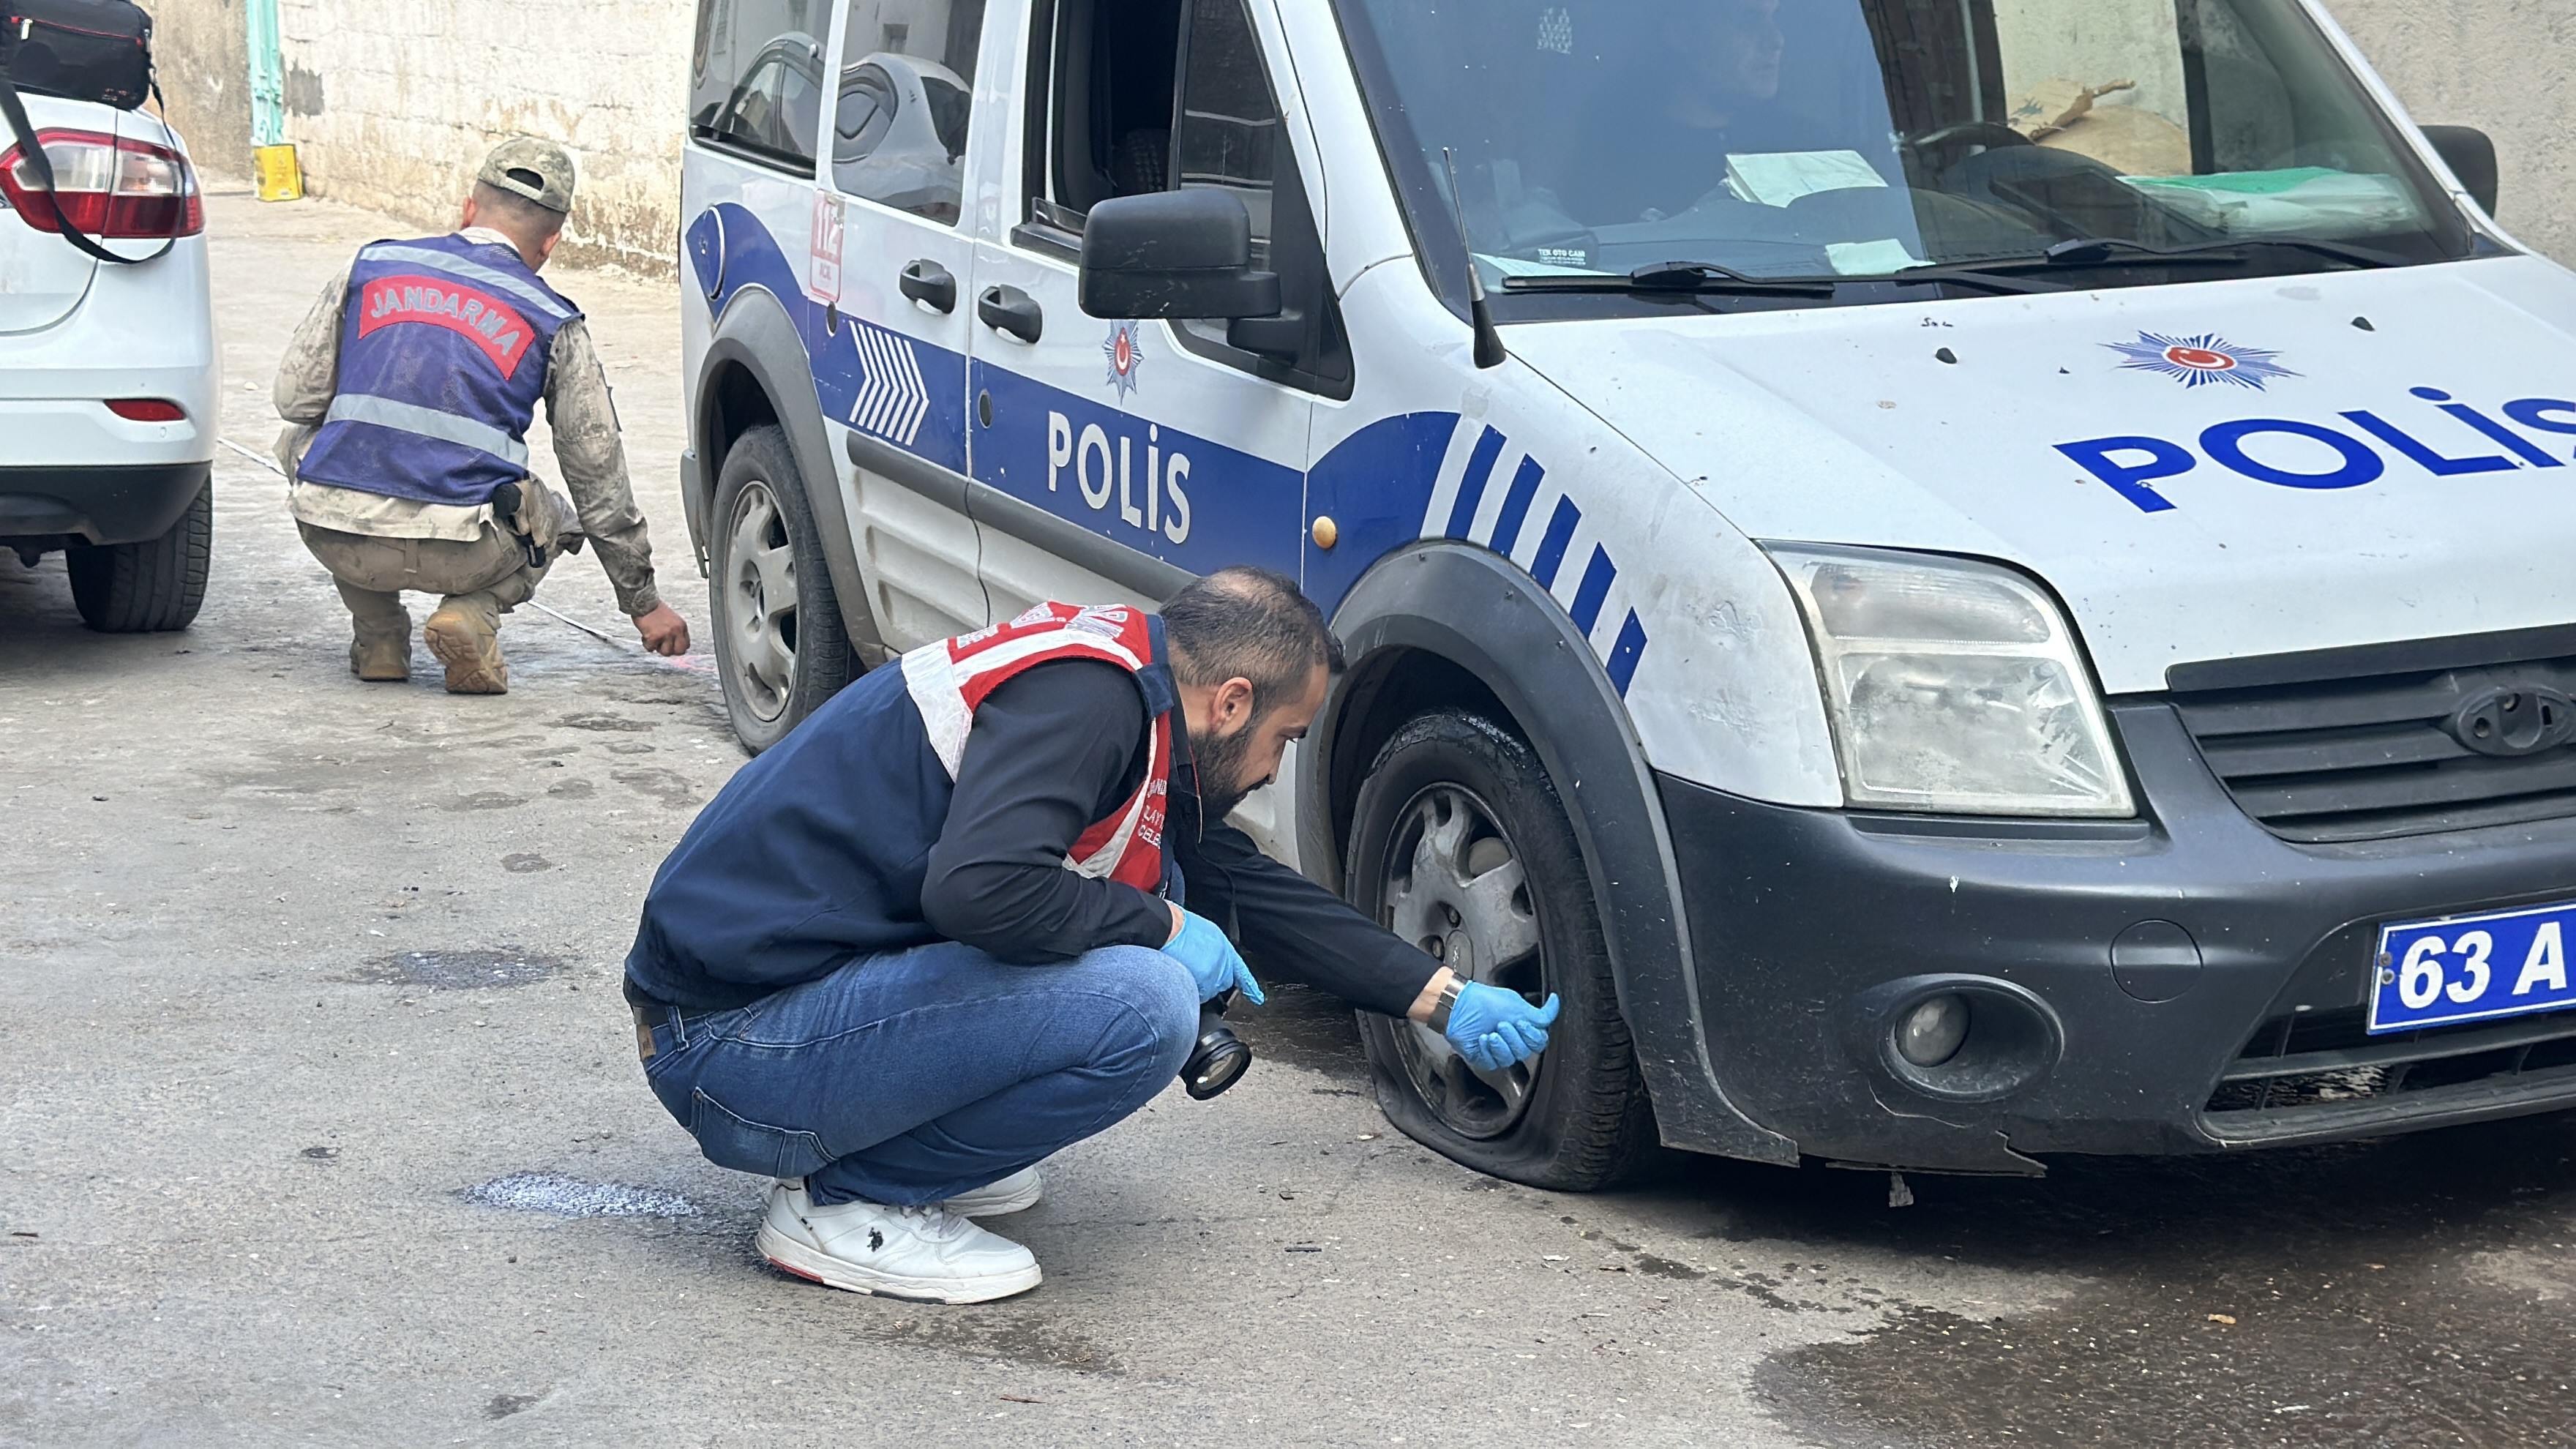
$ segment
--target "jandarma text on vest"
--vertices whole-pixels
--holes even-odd
[[[417,276],[395,276],[369,281],[363,289],[359,311],[359,335],[365,338],[381,328],[399,323],[419,323],[442,327],[475,342],[507,377],[512,377],[527,350],[531,329],[520,314],[494,297],[474,289]]]

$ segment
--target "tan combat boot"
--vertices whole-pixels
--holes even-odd
[[[423,631],[430,651],[446,666],[445,688],[452,694],[499,695],[508,692],[508,670],[497,638],[497,621],[481,611],[449,600],[428,618]]]
[[[362,635],[353,641],[350,650],[350,665],[353,673],[364,682],[403,682],[408,680],[411,660],[410,642],[407,633],[400,636],[369,638]]]

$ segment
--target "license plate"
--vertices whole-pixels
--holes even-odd
[[[2576,902],[2511,911],[2388,925],[2381,930],[2368,1032],[2380,1034],[2576,1007],[2576,987],[2572,987],[2566,941],[2576,930]]]

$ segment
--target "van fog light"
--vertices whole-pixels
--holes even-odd
[[[1938,973],[1884,982],[1853,997],[1843,1013],[1843,1040],[1850,1057],[1884,1087],[1938,1100],[1962,1103],[1998,1102],[2030,1089],[2056,1066],[2066,1050],[2064,1028],[2053,1008],[2028,988],[1998,978],[1962,973]]]
[[[1943,994],[1924,1001],[1907,1012],[1897,1029],[1896,1048],[1905,1061],[1922,1068],[1938,1067],[1954,1058],[1965,1040],[1970,1020],[1966,1000],[1955,994]]]

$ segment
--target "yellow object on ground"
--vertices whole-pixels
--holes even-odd
[[[254,148],[256,194],[262,202],[276,202],[303,199],[304,185],[296,150],[292,143]]]

